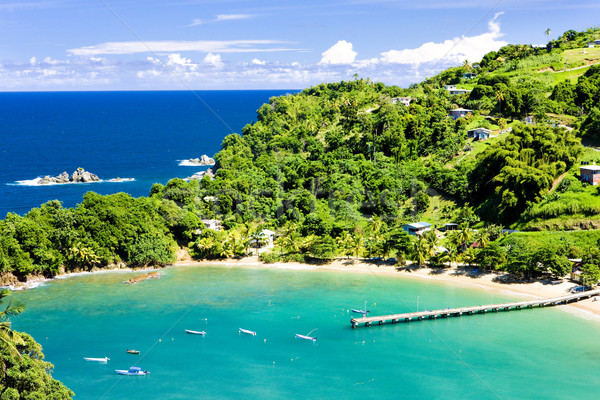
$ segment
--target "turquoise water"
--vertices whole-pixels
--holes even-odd
[[[365,299],[374,315],[417,310],[439,308],[491,303],[490,293],[443,283],[360,274],[296,270],[207,267],[196,266],[165,269],[162,278],[128,286],[120,282],[140,273],[113,273],[56,280],[45,286],[14,295],[28,306],[27,311],[13,322],[15,329],[30,332],[43,346],[47,360],[56,365],[52,375],[74,390],[78,399],[238,399],[246,396],[262,399],[366,399],[585,399],[595,397],[600,383],[598,367],[600,361],[599,324],[582,319],[557,309],[537,309],[351,330],[349,308],[363,308]],[[113,370],[135,365],[152,372],[144,377],[117,376]],[[84,362],[83,357],[111,357],[107,365]],[[316,343],[295,339],[295,333],[308,334],[319,337]],[[187,335],[183,329],[206,330],[207,336]],[[257,331],[256,337],[238,334],[239,327]],[[493,302],[511,301],[515,298],[495,295]],[[142,351],[138,356],[125,353],[127,347]]]

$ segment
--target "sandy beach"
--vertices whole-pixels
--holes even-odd
[[[198,265],[232,267],[265,268],[291,269],[321,271],[332,271],[346,273],[376,274],[383,276],[392,276],[404,279],[422,279],[443,282],[449,284],[476,288],[501,294],[515,295],[524,299],[553,298],[567,295],[572,287],[579,285],[565,278],[560,284],[551,281],[519,282],[511,282],[510,275],[503,273],[481,273],[474,268],[464,267],[457,267],[442,269],[434,269],[422,267],[408,267],[400,270],[391,265],[367,263],[362,260],[344,259],[338,259],[328,264],[320,265],[297,263],[279,263],[265,264],[255,256],[240,259],[230,260],[214,260],[194,261],[187,258],[177,262],[174,266]],[[588,299],[566,305],[562,305],[557,308],[586,319],[592,319],[600,322],[600,302],[593,299]]]

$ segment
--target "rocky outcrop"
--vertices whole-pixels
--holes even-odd
[[[202,180],[205,175],[209,176],[210,179],[213,180],[215,175],[212,170],[212,169],[209,168],[207,171],[201,171],[191,176],[186,178],[186,180]]]
[[[149,273],[143,274],[133,278],[129,279],[128,281],[124,281],[123,283],[132,284],[136,284],[142,281],[149,279],[156,279],[160,278],[160,276],[159,272],[151,272]]]
[[[39,182],[40,185],[49,184],[81,183],[95,182],[100,180],[98,176],[94,174],[84,170],[83,168],[78,168],[70,177],[66,171],[55,177],[47,176],[43,177]]]
[[[195,165],[206,166],[211,166],[215,164],[215,159],[211,158],[206,155],[203,155],[199,158],[189,159],[188,162]]]

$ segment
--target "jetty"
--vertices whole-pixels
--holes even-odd
[[[554,306],[578,301],[600,295],[600,289],[597,289],[550,299],[542,299],[507,303],[455,308],[449,308],[438,310],[429,311],[429,310],[397,314],[356,318],[351,318],[351,322],[352,328],[363,326],[370,326],[373,324],[381,325],[415,321],[422,321],[428,319],[433,319],[455,317],[493,312],[517,310],[528,308]]]

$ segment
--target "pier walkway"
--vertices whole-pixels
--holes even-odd
[[[470,307],[450,308],[439,310],[415,312],[378,316],[355,318],[351,318],[352,329],[361,326],[370,326],[375,323],[379,325],[390,323],[394,324],[401,322],[421,321],[425,319],[432,319],[454,317],[465,315],[472,315],[482,313],[503,311],[518,310],[525,308],[552,306],[574,302],[600,295],[600,289],[597,289],[550,299],[542,299],[499,304],[474,306]]]

